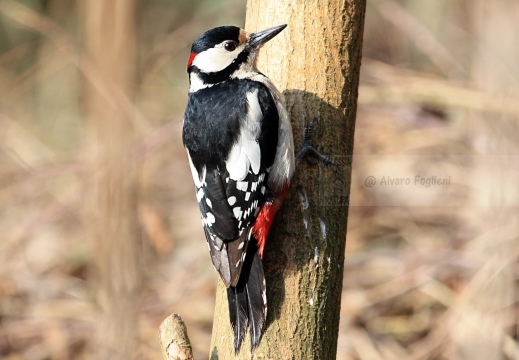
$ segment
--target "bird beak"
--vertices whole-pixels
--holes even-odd
[[[288,25],[284,24],[265,30],[256,33],[250,34],[249,39],[249,45],[253,47],[258,48],[262,45],[270,40],[278,34]]]

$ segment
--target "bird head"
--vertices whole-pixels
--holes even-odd
[[[244,30],[234,26],[225,26],[219,27],[209,30],[202,35],[193,43],[187,67],[191,82],[196,81],[201,81],[205,84],[212,84],[217,83],[229,78],[242,76],[255,71],[256,56],[261,46],[281,32],[288,25],[280,25],[269,29],[254,33],[249,33]]]

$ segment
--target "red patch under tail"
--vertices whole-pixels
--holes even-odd
[[[288,195],[289,186],[288,184],[283,187],[281,192],[275,197],[273,201],[265,203],[261,209],[259,213],[253,226],[252,232],[254,236],[258,242],[258,251],[262,259],[267,237],[269,233],[272,223],[274,219],[275,215]]]

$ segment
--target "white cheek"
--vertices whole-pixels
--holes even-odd
[[[220,71],[228,67],[243,49],[244,46],[239,46],[235,50],[231,52],[227,51],[222,47],[217,46],[217,47],[209,49],[198,54],[195,58],[192,64],[205,73],[216,72]]]

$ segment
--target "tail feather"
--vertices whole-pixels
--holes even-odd
[[[230,319],[234,334],[234,345],[236,354],[239,350],[246,330],[248,325],[248,305],[246,289],[238,284],[237,288],[230,286],[227,291]]]
[[[253,349],[258,346],[261,339],[266,316],[266,312],[267,308],[265,290],[265,281],[263,269],[260,257],[255,247],[251,246],[248,250],[247,258],[244,264],[241,277],[236,287],[230,286],[227,290],[230,318],[234,334],[234,343],[235,353],[239,352],[247,327],[250,326],[251,348]]]
[[[261,339],[264,324],[266,317],[267,306],[265,289],[266,291],[264,274],[262,264],[260,259],[260,255],[256,251],[254,257],[246,286],[246,290],[248,298],[249,308],[249,314],[251,342],[251,348],[253,349],[258,346]]]

